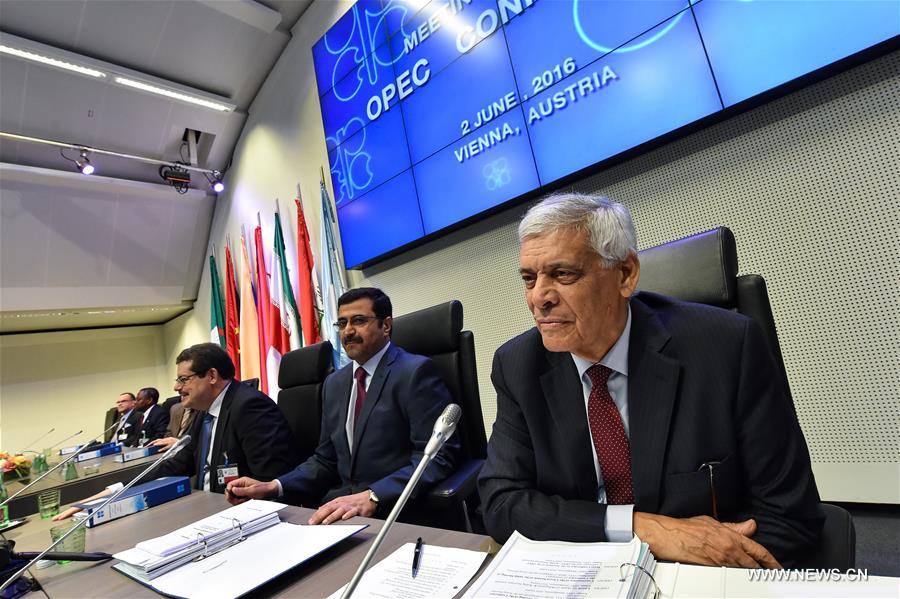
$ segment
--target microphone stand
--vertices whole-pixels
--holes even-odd
[[[126,485],[94,510],[100,511],[123,494],[127,490],[143,478],[167,459],[179,451],[189,443],[191,439],[191,435],[185,435],[165,453],[162,457],[140,473]],[[4,590],[28,570],[28,569],[79,528],[86,525],[91,516],[79,521],[73,526],[63,535],[44,550],[37,555],[28,563],[15,573],[0,586],[0,594]]]
[[[63,466],[89,448],[90,444],[100,436],[105,435],[105,433],[114,427],[110,427],[92,440],[85,444],[78,450],[46,472],[41,475],[9,497],[4,501],[0,505],[1,508],[19,495],[40,481],[44,478]],[[76,435],[81,433],[83,431],[79,431]]]
[[[390,513],[366,555],[342,594],[340,599],[349,599],[356,588],[369,564],[382,543],[384,538],[398,516],[425,470],[437,453],[440,448],[453,433],[459,418],[460,408],[455,404],[450,404],[440,418],[439,422],[447,416],[452,420],[452,428],[446,433],[440,435],[435,443],[434,436],[426,447],[423,457]]]
[[[35,444],[50,434],[55,431],[55,428],[51,428],[50,430],[40,436],[36,439],[26,445],[26,447],[31,446]],[[26,450],[21,450],[23,451],[17,452],[18,453],[22,453]]]

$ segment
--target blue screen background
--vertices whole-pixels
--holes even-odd
[[[900,2],[888,0],[537,0],[360,0],[312,48],[346,266],[356,266],[590,166],[900,34]]]

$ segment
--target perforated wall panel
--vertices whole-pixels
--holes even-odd
[[[900,501],[900,190],[900,52],[893,53],[696,133],[572,185],[578,191],[605,194],[628,205],[634,213],[640,247],[648,247],[724,224],[735,232],[741,273],[759,273],[766,278],[793,396],[815,466],[823,499],[841,500]],[[384,288],[393,298],[397,315],[454,298],[464,303],[466,327],[475,333],[482,404],[488,434],[496,413],[495,397],[489,376],[493,353],[500,344],[531,326],[517,272],[516,222],[525,208],[519,207],[426,245],[351,277],[357,285],[365,282]],[[851,497],[840,492],[846,470],[833,466],[866,463],[894,478],[862,481],[873,490]]]

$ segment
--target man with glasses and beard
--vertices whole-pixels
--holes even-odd
[[[323,415],[320,442],[313,456],[295,469],[267,483],[245,478],[228,483],[225,497],[235,505],[250,498],[273,498],[318,509],[309,520],[310,524],[327,524],[357,516],[384,517],[396,502],[422,456],[436,420],[451,400],[434,363],[427,358],[409,353],[391,343],[392,309],[390,299],[378,288],[358,288],[347,292],[338,299],[338,320],[335,324],[347,354],[354,361],[326,378],[323,390]],[[452,473],[459,446],[457,438],[450,438],[425,471],[412,499]],[[411,502],[404,513],[416,512],[415,503]]]
[[[197,475],[195,488],[223,493],[227,482],[240,476],[249,476],[267,481],[295,466],[299,460],[299,449],[287,422],[274,401],[257,390],[234,379],[235,368],[226,351],[217,344],[205,343],[188,347],[176,358],[177,372],[174,389],[180,394],[183,406],[198,411],[190,430],[191,440],[187,447],[160,466],[157,476]]]

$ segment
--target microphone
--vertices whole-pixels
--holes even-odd
[[[57,447],[61,446],[62,444],[75,437],[83,433],[83,430],[79,430],[79,431],[71,435],[70,435],[62,440],[51,446],[51,449]],[[101,434],[105,434],[106,430],[105,432]]]
[[[461,408],[456,404],[450,404],[445,409],[435,423],[432,435],[424,451],[424,454],[432,458],[442,446],[454,433],[461,416]]]
[[[95,510],[100,511],[134,485],[162,463],[176,454],[190,442],[192,436],[186,435],[174,444],[169,450],[164,453],[160,459],[152,463],[121,489],[100,505]],[[52,549],[62,542],[70,535],[88,522],[89,517],[79,521],[57,540],[52,543],[44,550],[33,557],[26,565],[16,572],[0,585],[0,593],[16,580],[38,561],[48,555]],[[101,553],[91,554],[94,561],[111,558],[111,554]]]
[[[1,503],[0,507],[2,507],[11,501],[20,494],[36,484],[44,478],[74,459],[83,452],[86,451],[97,438],[103,435],[119,423],[117,423],[108,428],[99,435],[84,445],[75,452],[40,476],[31,481],[29,484],[20,489]],[[82,430],[69,437],[81,434]]]
[[[381,544],[388,531],[392,526],[416,485],[427,467],[438,451],[454,432],[461,416],[461,408],[456,404],[450,404],[444,410],[435,423],[432,436],[425,448],[424,454],[417,467],[390,513],[366,555],[342,594],[340,599],[348,599],[355,590],[368,566]]]
[[[51,429],[37,438],[31,442],[25,445],[26,448],[33,446],[39,441],[41,440],[50,434],[55,431],[55,428],[51,428]],[[23,451],[21,451],[16,453],[21,453],[26,450],[21,450]]]

